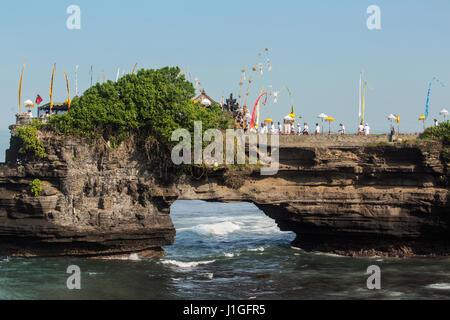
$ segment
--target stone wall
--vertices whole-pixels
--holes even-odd
[[[325,134],[323,135],[280,135],[279,140],[280,146],[294,146],[311,147],[334,146],[361,146],[382,143],[386,143],[390,142],[390,136],[386,134],[362,136],[363,135],[353,135],[349,134],[343,135],[334,134],[330,135]],[[405,134],[395,137],[395,139],[405,140],[416,139],[419,134]]]

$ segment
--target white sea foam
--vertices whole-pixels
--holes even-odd
[[[200,224],[190,229],[193,230],[193,231],[203,235],[224,236],[225,236],[236,231],[241,229],[241,228],[238,224],[228,221],[224,221],[226,222],[222,222],[213,224]]]
[[[322,252],[313,252],[314,254],[323,256],[334,257],[345,257],[345,256],[332,253]]]
[[[133,253],[129,255],[128,260],[135,261],[139,261],[140,259],[137,253]]]
[[[253,252],[261,252],[265,250],[263,247],[260,247],[256,248],[248,249],[248,251]]]
[[[212,280],[214,276],[214,274],[212,273],[202,273],[198,275],[197,278],[201,280]]]
[[[393,291],[391,291],[387,293],[388,295],[389,296],[394,297],[398,297],[403,295],[405,293]]]
[[[215,260],[205,261],[201,261],[185,262],[174,260],[165,260],[160,263],[166,264],[173,265],[180,268],[194,268],[200,265],[203,265],[210,264],[215,262]]]
[[[441,290],[450,290],[450,283],[435,283],[437,284],[432,284],[427,286],[427,288]]]
[[[224,253],[224,256],[228,258],[231,258],[235,256],[233,253]]]
[[[282,233],[274,221],[268,217],[262,214],[258,215],[236,215],[230,216],[226,215],[202,217],[195,217],[183,218],[183,220],[178,222],[179,224],[176,231],[180,232],[188,230],[193,231],[199,234],[204,235],[224,236],[237,231],[242,234],[253,234],[262,235]]]

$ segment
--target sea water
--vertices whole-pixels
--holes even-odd
[[[134,253],[126,260],[95,260],[71,258],[38,258],[34,259],[4,258],[0,262],[0,299],[246,299],[450,299],[450,258],[389,259],[376,257],[368,258],[352,258],[317,252],[306,252],[290,245],[295,236],[289,232],[281,232],[273,221],[251,203],[224,204],[199,201],[176,201],[170,210],[177,232],[174,245],[165,247],[167,255],[160,259],[142,259]],[[75,264],[81,268],[81,290],[71,290],[67,289],[67,267]],[[381,290],[367,290],[367,267],[377,265],[381,270]]]

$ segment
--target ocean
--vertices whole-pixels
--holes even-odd
[[[316,252],[307,252],[290,246],[295,234],[280,231],[274,222],[251,203],[222,204],[199,201],[177,201],[172,205],[171,212],[177,233],[174,245],[165,247],[167,255],[160,259],[140,259],[134,254],[126,260],[95,260],[72,258],[44,258],[28,259],[3,257],[0,263],[0,299],[244,299],[450,299],[450,258],[387,259],[383,258],[354,258]],[[367,289],[367,268],[372,265],[378,265],[381,271],[381,290],[371,290]],[[81,290],[68,290],[66,283],[68,278],[67,267],[77,265],[81,271]]]

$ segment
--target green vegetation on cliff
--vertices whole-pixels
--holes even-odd
[[[424,133],[421,134],[420,138],[425,139],[439,140],[440,141],[446,146],[450,146],[450,122],[448,121],[447,121],[440,124],[436,127],[430,127],[425,130]]]
[[[39,158],[43,158],[47,156],[44,145],[37,136],[37,134],[39,127],[39,120],[31,125],[17,128],[15,135],[20,141],[19,153],[24,156],[34,158],[34,159]]]
[[[37,179],[34,179],[31,184],[31,186],[30,190],[31,194],[35,197],[39,196],[42,192],[42,184],[41,180]]]
[[[98,137],[103,136],[113,147],[117,146],[132,133],[136,133],[141,137],[148,137],[162,143],[168,142],[173,131],[180,128],[185,128],[193,133],[194,121],[202,121],[204,130],[211,128],[226,129],[231,124],[231,118],[216,105],[206,108],[190,100],[194,97],[195,90],[192,84],[184,79],[184,75],[180,75],[180,69],[167,67],[157,70],[141,70],[135,75],[127,75],[115,82],[110,81],[90,87],[81,97],[73,99],[70,111],[64,114],[55,116],[50,119],[49,128],[67,135]]]

